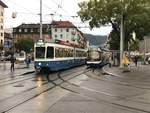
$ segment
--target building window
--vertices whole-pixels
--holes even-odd
[[[60,34],[60,38],[63,38],[63,34]]]
[[[55,38],[57,38],[57,35],[55,35]]]
[[[19,32],[22,32],[22,29],[19,29]]]
[[[1,36],[3,36],[3,33],[1,33]]]
[[[66,32],[69,32],[69,29],[66,29]]]
[[[27,32],[27,29],[24,29],[24,32]]]
[[[1,29],[3,29],[3,26],[1,26]]]
[[[30,29],[30,32],[33,32],[33,29]]]
[[[57,32],[57,29],[55,29],[55,32]]]

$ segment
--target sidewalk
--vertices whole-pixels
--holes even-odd
[[[27,68],[25,63],[17,64],[15,64],[15,71],[12,73],[10,69],[10,62],[5,62],[7,63],[1,62],[0,63],[0,79],[7,78],[5,77],[12,76],[13,73],[13,76],[21,75],[26,73],[33,72],[34,72],[34,68],[33,64],[34,63],[30,64],[30,66],[31,67]]]
[[[130,71],[128,72],[123,72],[124,69],[123,69],[119,67],[110,67],[112,68],[106,67],[104,68],[104,72],[111,75],[119,77],[134,76],[132,77],[141,76],[150,76],[150,65],[138,65],[137,67],[132,65],[130,68]]]

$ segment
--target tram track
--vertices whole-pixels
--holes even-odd
[[[45,82],[41,84],[42,89],[40,90],[41,91],[34,94],[29,92],[35,92],[32,90],[38,91],[36,90],[41,88],[37,86],[36,86],[26,90],[27,91],[23,91],[19,93],[14,96],[9,97],[4,99],[0,101],[0,107],[1,105],[0,111],[1,113],[5,113],[18,106],[38,96],[56,87],[56,86],[60,86],[60,84],[62,84],[66,81],[60,81],[62,82],[58,81],[61,83],[56,83],[55,85],[55,82],[59,82],[57,81],[61,79],[59,77],[56,79],[52,80],[49,82]],[[25,98],[21,101],[20,99],[20,102],[13,104],[15,103],[8,105],[5,109],[1,108],[3,107],[3,101],[5,104],[5,102],[13,100],[19,96],[21,100],[24,96],[22,96],[22,97],[21,99],[20,95],[27,95],[30,94],[31,96],[27,98]],[[67,74],[63,74],[63,76],[70,76],[70,77],[66,80],[68,80],[72,79],[80,75],[86,71],[81,71],[83,72],[78,72],[78,74],[74,74],[75,72],[74,73],[73,71],[72,76],[69,75],[72,73],[67,73],[69,74],[65,75]],[[51,82],[51,86],[50,84]]]
[[[145,113],[150,113],[150,111],[149,111],[135,107],[130,106],[122,104],[120,104],[120,103],[116,101],[112,102],[101,98],[96,98],[90,95],[90,96],[85,94],[85,93],[80,92],[84,90],[85,90],[91,93],[96,93],[105,95],[121,99],[124,99],[121,97],[117,96],[103,92],[97,91],[89,88],[83,87],[81,87],[81,86],[68,81],[69,80],[64,80],[63,77],[62,78],[59,74],[59,78],[66,83],[70,85],[72,85],[68,88],[69,87],[62,86],[62,84],[56,84],[54,81],[54,84],[66,90],[76,94],[80,96],[82,96],[88,98],[94,99],[94,100],[99,102],[99,103],[103,102],[113,105],[120,107],[124,107],[122,108],[125,109],[139,111]],[[72,88],[70,88],[72,86],[78,88],[80,88],[80,89],[78,92],[76,88],[75,90]],[[138,102],[150,105],[150,103],[146,103],[141,101],[135,101],[133,102]],[[130,99],[129,101],[131,101]]]
[[[131,106],[131,107],[126,105],[120,104],[116,102],[112,102],[101,98],[96,98],[90,95],[86,94],[82,92],[81,91],[83,90],[85,90],[91,93],[95,93],[99,94],[102,93],[97,91],[84,87],[82,87],[78,85],[71,82],[69,81],[76,77],[89,71],[89,70],[86,69],[86,72],[85,70],[81,72],[80,72],[76,70],[75,72],[69,73],[67,75],[64,73],[58,73],[57,76],[58,76],[57,79],[50,79],[50,82],[46,82],[42,84],[42,88],[43,86],[45,87],[43,91],[42,89],[41,91],[36,93],[36,94],[31,95],[30,97],[26,98],[18,103],[12,105],[6,108],[6,109],[1,110],[0,109],[1,113],[5,113],[13,109],[14,108],[15,108],[26,102],[31,100],[44,93],[45,93],[58,86],[59,87],[70,92],[74,93],[74,94],[88,98],[90,98],[100,103],[103,102],[111,105],[114,106],[120,107],[124,109],[137,111],[145,113],[150,113],[150,112],[139,108],[135,108]],[[78,90],[74,90],[74,88],[70,88],[73,87],[71,86],[78,88],[80,88],[80,91],[76,91]],[[32,89],[28,92],[29,91],[25,91],[24,93],[29,92],[27,93],[31,93],[30,91],[35,89],[39,87],[36,87]],[[67,87],[62,84],[69,84],[68,85],[70,86],[72,87]],[[65,76],[68,79],[64,79]],[[77,74],[75,74],[73,73],[77,72]],[[108,95],[106,96],[110,96],[112,95]],[[62,80],[60,81],[57,80]],[[23,94],[25,95],[27,94]],[[70,77],[67,77],[68,76]]]
[[[4,86],[13,84],[18,83],[24,82],[24,81],[32,79],[31,80],[36,77],[34,76],[31,77],[30,73],[28,74],[29,73],[26,74],[19,75],[17,76],[13,76],[13,78],[9,77],[5,78],[5,81],[4,79],[0,80],[0,87],[3,87]],[[69,72],[68,74],[70,74]],[[7,79],[8,79],[8,80],[7,81]]]
[[[118,80],[114,80],[116,81],[105,78],[101,78],[98,76],[94,76],[86,75],[89,77],[93,79],[96,79],[102,81],[111,83],[120,85],[124,86],[128,86],[136,88],[143,89],[150,90],[150,88],[147,86],[146,88],[145,85],[141,83],[142,84],[138,84],[141,86],[137,86],[137,84],[134,85],[133,82],[129,83],[131,82],[126,82]],[[117,78],[116,76],[113,77]],[[144,87],[140,87],[143,86],[144,85]],[[117,77],[119,78],[121,77]],[[111,75],[111,77],[112,77],[112,76]]]
[[[22,81],[23,78],[25,78],[25,79],[29,77],[31,77],[31,75],[29,74],[34,73],[34,71],[33,71],[29,73],[25,73],[20,75],[13,76],[15,75],[11,75],[8,77],[4,78],[0,80],[0,88],[2,86],[11,84]],[[33,78],[33,77],[32,76],[32,78]],[[22,80],[19,80],[20,79]],[[17,80],[18,80],[18,81],[17,82]]]

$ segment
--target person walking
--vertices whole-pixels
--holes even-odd
[[[137,67],[138,61],[138,57],[137,54],[134,58],[134,62],[136,67]]]
[[[11,55],[10,60],[11,65],[10,70],[13,71],[14,71],[14,64],[16,59],[15,59],[14,55]]]
[[[25,58],[26,65],[27,63],[27,67],[28,69],[31,62],[31,57],[30,56],[27,56],[26,60]]]
[[[130,63],[129,58],[127,54],[128,53],[125,53],[122,60],[122,64],[124,65],[124,71],[122,72],[128,72],[129,70],[129,65]]]

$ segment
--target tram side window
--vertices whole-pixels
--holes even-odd
[[[73,50],[72,49],[68,49],[68,57],[73,57]]]
[[[60,55],[59,54],[59,48],[55,48],[55,56],[57,59]]]
[[[71,50],[70,55],[70,57],[73,57],[73,50]]]
[[[67,57],[67,49],[63,49],[63,57]]]
[[[63,57],[63,49],[61,48],[55,48],[55,56],[56,58],[60,58]]]
[[[44,58],[45,56],[45,47],[36,47],[36,58]]]
[[[47,53],[46,58],[54,58],[54,48],[52,47],[47,47]]]

